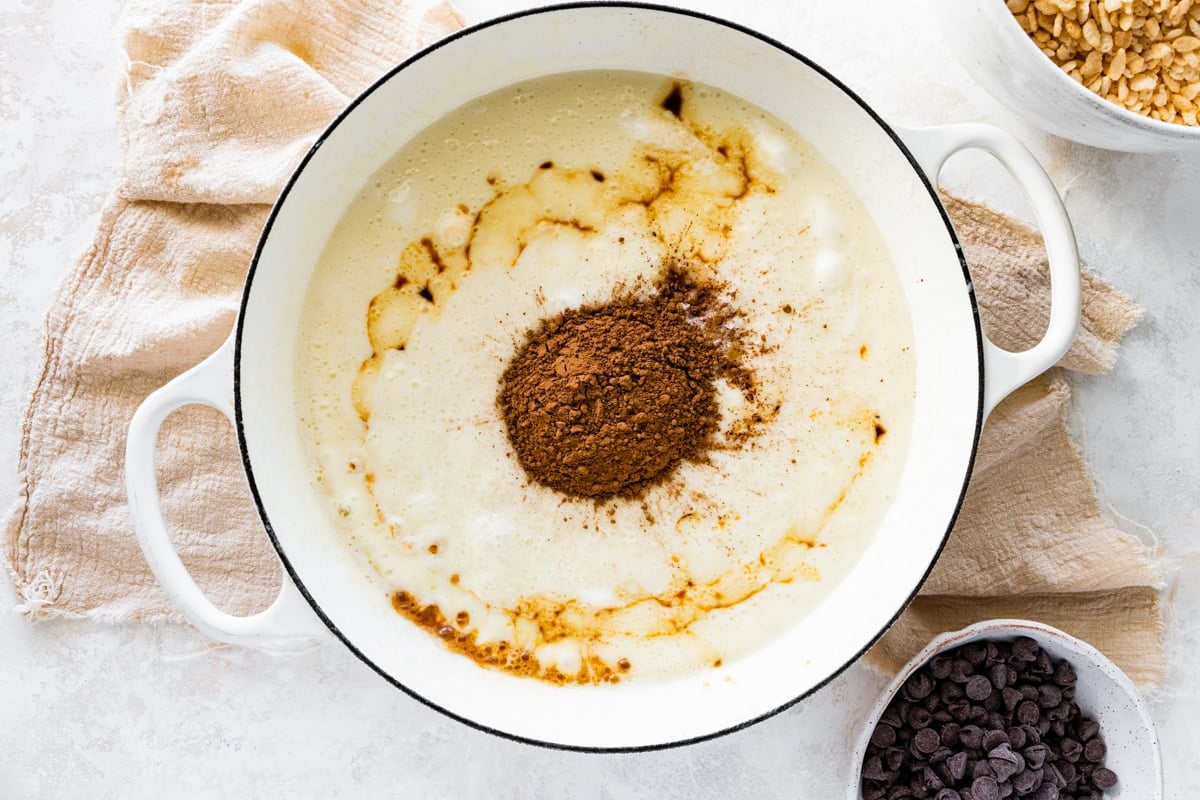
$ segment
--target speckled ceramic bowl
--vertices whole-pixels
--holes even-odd
[[[1033,638],[1054,660],[1069,660],[1077,675],[1075,700],[1086,714],[1099,722],[1102,736],[1107,746],[1106,766],[1117,773],[1118,785],[1104,794],[1106,800],[1162,800],[1163,792],[1161,755],[1156,731],[1142,696],[1127,676],[1110,660],[1090,645],[1060,630],[1037,622],[1011,619],[997,619],[974,624],[959,631],[939,635],[901,669],[882,694],[864,723],[855,745],[851,762],[854,766],[847,788],[847,800],[861,800],[861,767],[870,737],[886,708],[910,676],[939,653],[979,640],[1010,640],[1023,636]]]
[[[927,6],[940,21],[948,42],[966,69],[990,93],[1037,126],[1053,134],[1096,147],[1128,152],[1162,152],[1200,149],[1200,128],[1155,120],[1130,111],[1099,96],[1073,80],[1038,48],[1001,0],[956,0],[952,2],[929,0]]]

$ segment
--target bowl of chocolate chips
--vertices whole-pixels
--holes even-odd
[[[848,800],[1002,800],[1007,797],[1040,800],[1160,799],[1163,795],[1161,757],[1156,733],[1144,700],[1128,677],[1110,660],[1092,646],[1060,630],[1037,622],[1001,619],[977,623],[959,631],[938,636],[900,671],[879,699],[863,727],[853,754],[854,771],[848,786]]]

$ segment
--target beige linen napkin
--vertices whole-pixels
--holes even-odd
[[[20,496],[7,521],[4,549],[23,611],[35,617],[65,614],[109,621],[180,618],[145,566],[126,505],[123,478],[123,441],[131,414],[146,395],[217,348],[231,330],[249,260],[270,206],[291,170],[331,118],[386,69],[463,24],[446,0],[130,0],[125,11],[128,78],[119,99],[124,153],[120,186],[104,210],[93,245],[59,288],[47,317],[43,365],[24,421],[19,458]],[[173,416],[163,428],[158,457],[163,508],[184,562],[217,605],[242,615],[265,607],[276,592],[281,571],[251,504],[230,427],[216,411],[191,407]]]
[[[323,125],[384,69],[462,22],[445,2],[368,0],[132,0],[127,11],[128,82],[120,98],[125,153],[121,186],[105,210],[94,243],[60,288],[47,317],[43,365],[24,422],[19,465],[21,495],[7,522],[4,548],[24,613],[34,618],[69,614],[103,620],[179,618],[146,567],[133,534],[121,477],[127,421],[143,397],[217,348],[232,327],[246,267],[270,202]],[[1069,385],[1061,372],[1028,385],[1003,404],[986,427],[976,475],[950,544],[918,600],[872,654],[885,666],[905,658],[934,632],[990,615],[1029,616],[1076,631],[1116,658],[1138,681],[1155,682],[1163,664],[1156,569],[1141,543],[1121,533],[1101,515],[1091,481],[1066,428]],[[184,561],[214,602],[236,614],[263,608],[277,592],[279,569],[248,497],[229,425],[213,411],[188,409],[173,416],[160,436],[160,483],[166,514]],[[985,326],[998,343],[1018,350],[1033,343],[1044,326],[1048,294],[1043,251],[1036,234],[983,206],[946,198],[982,300]],[[1097,374],[1113,365],[1119,339],[1138,319],[1133,303],[1091,275],[1085,279],[1085,326],[1062,367]]]
[[[1080,333],[1057,369],[1025,385],[998,406],[985,425],[969,489],[951,538],[917,599],[871,652],[871,661],[888,670],[896,669],[939,632],[953,630],[979,620],[1001,617],[1031,618],[1059,627],[1099,647],[1141,685],[1160,685],[1165,673],[1160,571],[1145,543],[1121,531],[1102,513],[1090,475],[1068,430],[1070,387],[1064,369],[1099,375],[1114,366],[1118,341],[1141,316],[1133,302],[1087,272],[1083,279],[1084,311]],[[1000,346],[1017,351],[1035,344],[1048,320],[1049,279],[1041,237],[1021,224],[983,206],[942,195],[971,268],[985,330]]]

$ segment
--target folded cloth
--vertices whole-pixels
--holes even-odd
[[[122,480],[123,441],[132,412],[147,394],[216,349],[232,328],[247,265],[270,203],[322,127],[360,90],[396,61],[462,24],[446,2],[363,0],[132,0],[126,12],[128,79],[120,98],[124,157],[121,185],[105,209],[93,244],[59,289],[47,317],[43,367],[25,416],[20,455],[20,495],[7,523],[4,549],[23,611],[34,619],[66,614],[108,621],[179,619],[147,568],[134,537]],[[1121,532],[1101,515],[1091,481],[1065,426],[1070,384],[1062,371],[1029,384],[1000,406],[984,431],[975,478],[950,544],[918,600],[871,654],[876,663],[890,666],[919,647],[933,633],[987,615],[1029,616],[1075,631],[1115,657],[1137,680],[1155,682],[1164,669],[1157,571],[1143,544]],[[216,604],[238,615],[264,608],[277,593],[280,570],[250,501],[229,425],[214,411],[195,407],[175,414],[162,429],[158,461],[164,511],[185,564]],[[987,331],[1000,345],[1019,350],[1035,342],[1045,324],[1049,285],[1039,237],[1025,227],[983,206],[947,196],[944,201],[967,252]],[[1138,320],[1136,305],[1090,274],[1084,278],[1084,328],[1061,367],[1097,374],[1112,367],[1120,337]]]
[[[1066,370],[1099,375],[1114,366],[1118,340],[1139,320],[1137,305],[1087,272],[1083,277],[1084,310],[1081,331],[1058,369],[1021,387],[995,409],[985,425],[970,486],[950,540],[914,603],[870,653],[871,661],[887,670],[897,668],[939,632],[957,629],[979,620],[1001,617],[1034,619],[1059,627],[1095,645],[1142,685],[1159,685],[1165,676],[1160,570],[1146,544],[1120,530],[1102,513],[1090,475],[1069,431],[1070,387]],[[1009,350],[1024,350],[1036,342],[1048,322],[1049,273],[1040,236],[1021,224],[986,207],[942,195],[972,271],[984,328],[997,344]]]
[[[463,24],[453,6],[440,0],[133,0],[125,7],[127,78],[119,99],[124,154],[120,186],[105,207],[94,242],[57,291],[47,317],[43,364],[24,420],[18,466],[20,495],[8,519],[4,550],[23,611],[36,618],[60,613],[111,621],[179,618],[146,566],[133,533],[123,482],[123,441],[131,414],[146,395],[211,352],[226,338],[233,324],[247,267],[266,215],[290,172],[333,116],[386,69]],[[216,604],[235,614],[264,608],[276,592],[281,572],[250,501],[231,430],[222,416],[208,408],[190,407],[170,417],[160,434],[159,479],[165,515],[184,563]]]

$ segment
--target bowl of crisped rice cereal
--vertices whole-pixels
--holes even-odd
[[[991,93],[1045,131],[1089,145],[1120,151],[1155,152],[1200,149],[1200,0],[959,0],[934,4],[951,45],[968,71]]]

